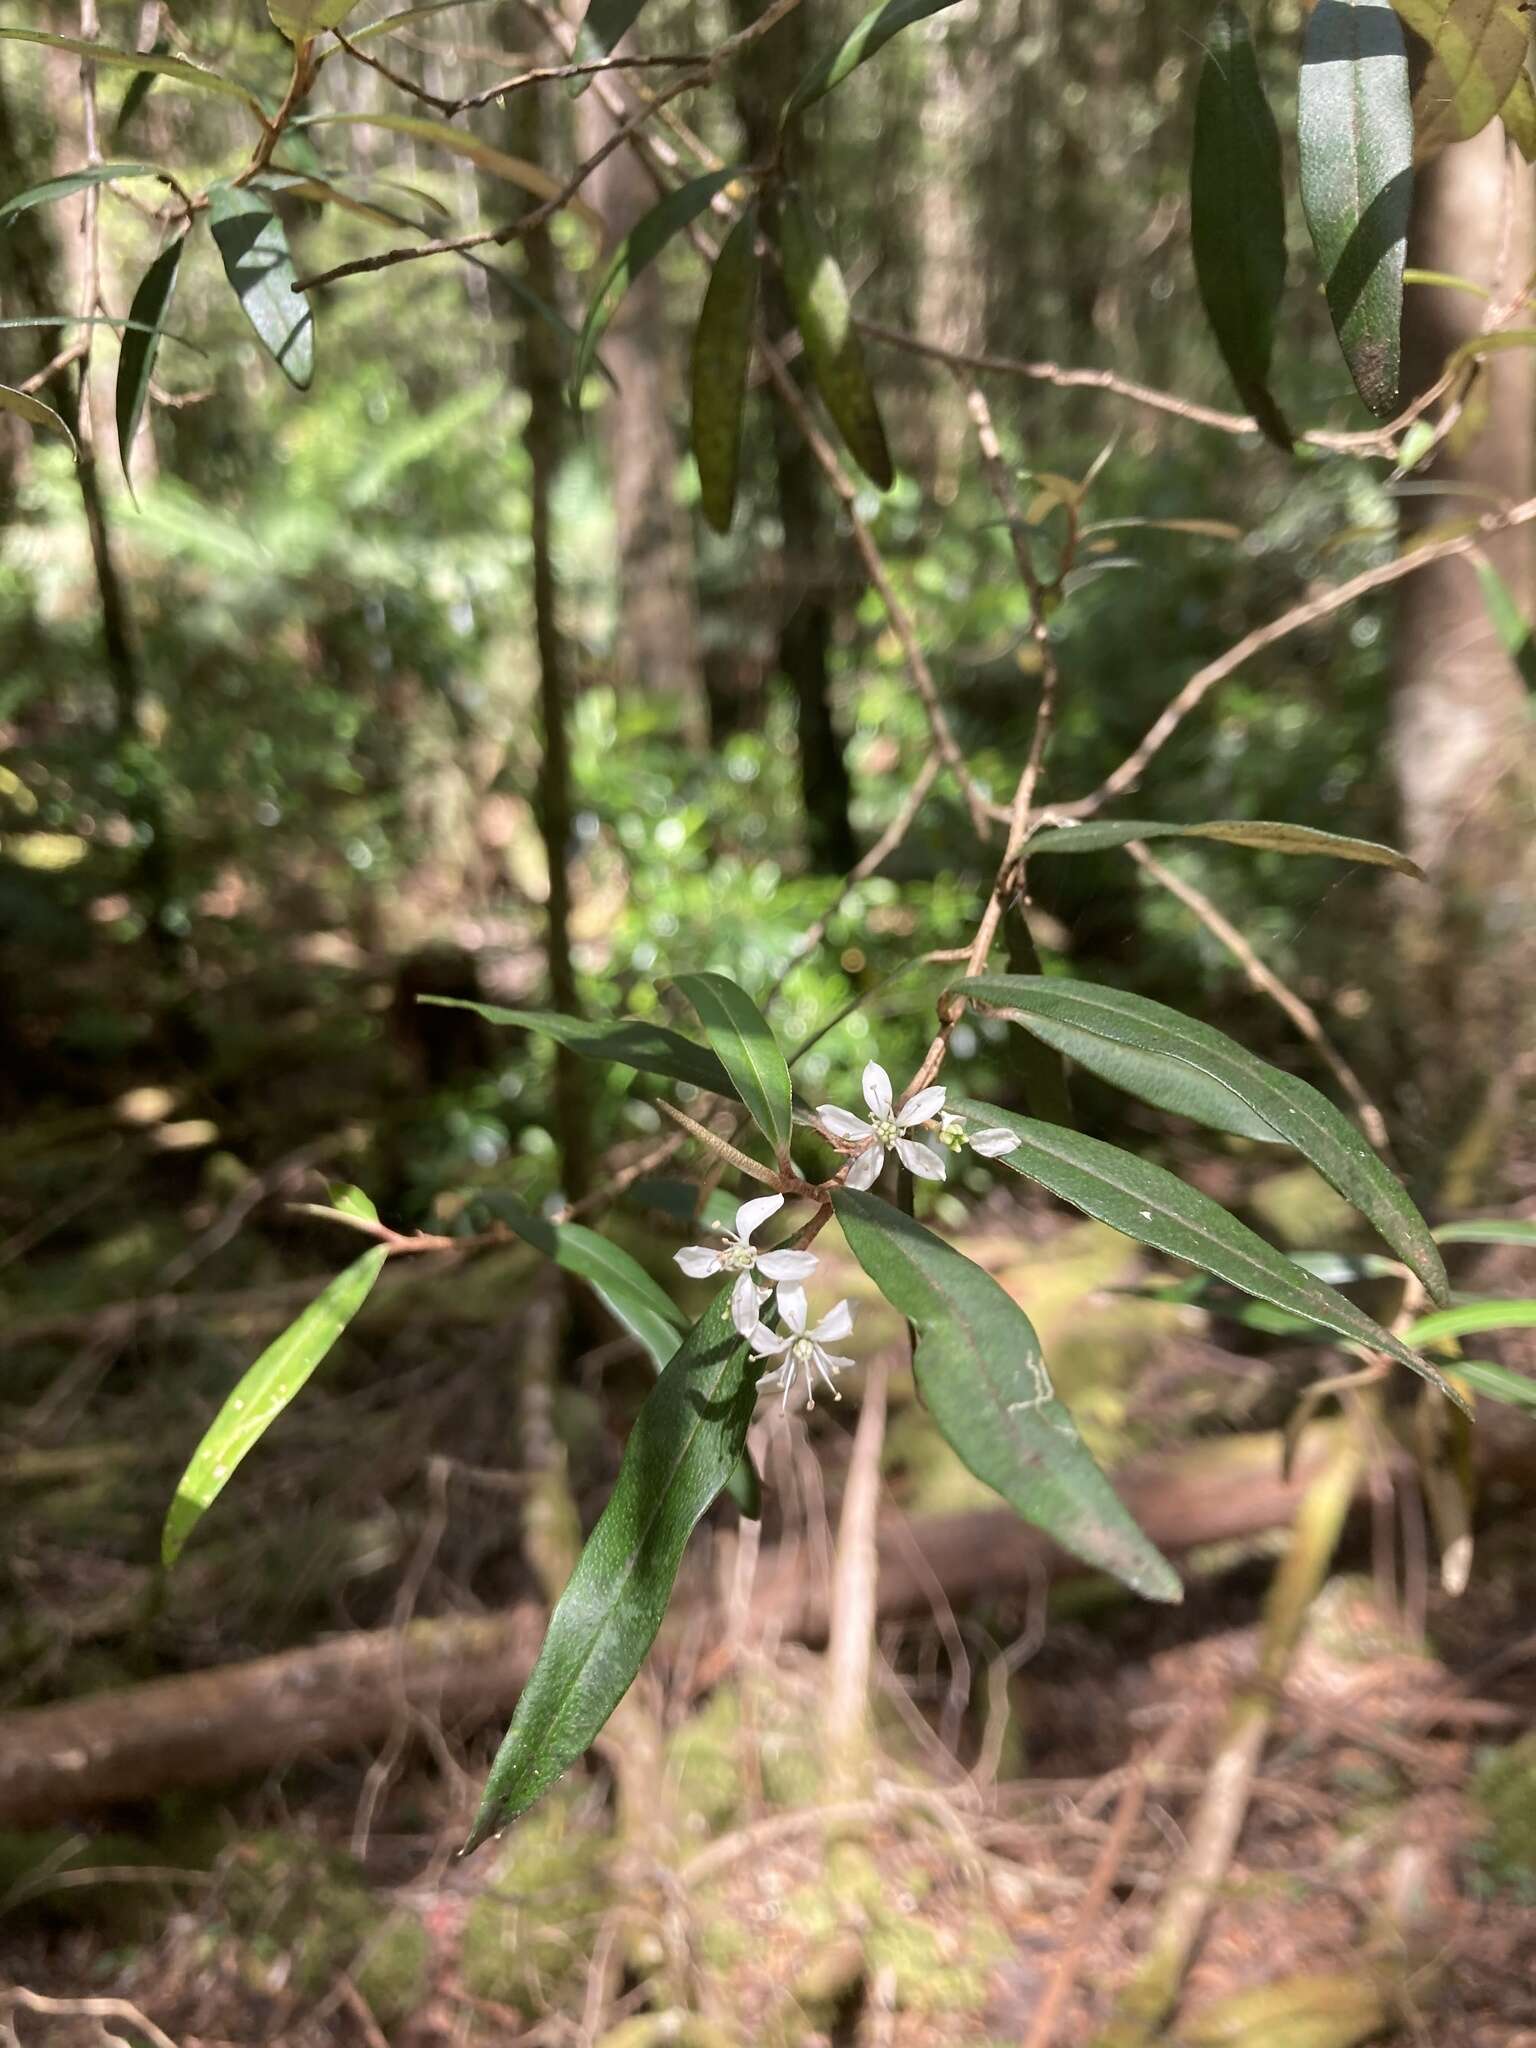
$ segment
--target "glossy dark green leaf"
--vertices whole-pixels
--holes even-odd
[[[1536,1299],[1485,1299],[1461,1303],[1420,1318],[1406,1333],[1408,1341],[1418,1344],[1437,1344],[1469,1334],[1479,1334],[1499,1329],[1536,1327]]]
[[[691,368],[692,444],[699,475],[702,509],[709,524],[722,535],[730,529],[737,495],[743,415],[754,334],[758,288],[757,210],[750,206],[721,247],[704,297],[694,337]]]
[[[12,40],[55,48],[105,66],[155,74],[241,100],[260,113],[259,102],[243,88],[217,74],[180,59],[153,52],[140,53],[37,30],[0,27],[0,40]]]
[[[1330,316],[1357,390],[1371,411],[1386,417],[1397,408],[1400,382],[1403,276],[1412,193],[1413,126],[1403,31],[1389,0],[1319,0],[1306,23],[1297,109],[1301,192],[1307,223],[1322,270]]]
[[[1507,1244],[1536,1249],[1536,1222],[1507,1218],[1467,1219],[1438,1227],[1433,1233],[1438,1243]]]
[[[1484,604],[1500,642],[1528,690],[1536,694],[1536,636],[1512,590],[1492,562],[1482,555],[1473,555],[1472,562],[1482,593]]]
[[[120,352],[115,393],[115,414],[120,457],[126,479],[130,475],[131,452],[149,389],[188,236],[182,233],[161,252],[141,279],[130,308],[130,325],[124,334]]]
[[[1414,1270],[1435,1302],[1449,1299],[1444,1266],[1427,1225],[1401,1186],[1344,1116],[1310,1085],[1260,1060],[1225,1035],[1159,1003],[1098,985],[1063,979],[991,976],[962,985],[964,992],[984,1009],[1007,1015],[1094,1073],[1143,1099],[1216,1128],[1291,1145],[1372,1223],[1387,1244]]]
[[[1267,436],[1288,451],[1293,438],[1269,390],[1270,365],[1286,270],[1284,193],[1278,132],[1260,77],[1246,19],[1233,0],[1222,0],[1208,25],[1197,97],[1190,181],[1192,246],[1197,280],[1205,313],[1238,393]]]
[[[743,1102],[779,1160],[787,1157],[793,1124],[791,1083],[787,1064],[767,1022],[750,997],[724,974],[705,972],[676,976],[673,984],[696,1011],[712,1049],[731,1079],[731,1093]]]
[[[52,408],[31,394],[0,384],[0,409],[26,420],[31,424],[44,427],[60,434],[69,442],[77,457],[79,452],[73,432],[64,419]]]
[[[122,137],[156,83],[156,74],[148,71],[138,71],[130,78],[124,93],[114,122],[112,134],[114,143]],[[162,34],[157,34],[151,48],[151,54],[158,55],[166,54],[169,47]]]
[[[298,1394],[367,1299],[388,1255],[384,1245],[368,1250],[336,1277],[245,1373],[203,1437],[176,1490],[162,1533],[162,1562],[168,1566],[175,1562],[194,1526],[262,1435]]]
[[[1488,1361],[1458,1361],[1453,1368],[1456,1375],[1484,1397],[1507,1404],[1536,1408],[1536,1381],[1516,1371]]]
[[[850,453],[880,490],[889,489],[895,478],[884,430],[868,374],[843,273],[811,209],[793,192],[781,202],[778,217],[779,248],[785,281],[812,378]]]
[[[420,1001],[438,1006],[470,1009],[494,1025],[516,1027],[539,1032],[585,1057],[606,1060],[683,1082],[735,1100],[737,1092],[723,1065],[713,1053],[667,1027],[632,1019],[596,1022],[545,1012],[531,1012],[449,997],[423,996]]]
[[[209,191],[209,221],[230,283],[254,331],[290,382],[303,390],[312,379],[314,364],[313,318],[307,299],[293,291],[296,275],[282,224],[267,199],[248,189],[219,184]]]
[[[158,166],[134,161],[110,161],[83,167],[38,184],[0,204],[0,223],[30,208],[66,198],[85,188],[115,181],[165,176]]]
[[[670,1362],[688,1322],[684,1313],[633,1258],[599,1234],[576,1223],[557,1224],[532,1214],[508,1197],[490,1193],[481,1198],[490,1212],[563,1270],[586,1282],[615,1319],[640,1343],[659,1370]]]
[[[1121,846],[1133,841],[1167,838],[1203,839],[1292,856],[1316,856],[1383,866],[1423,880],[1422,870],[1404,854],[1382,844],[1281,822],[1257,821],[1213,821],[1184,824],[1136,820],[1089,820],[1080,825],[1054,828],[1041,832],[1028,842],[1028,855],[1088,853]]]
[[[1395,0],[1396,11],[1427,44],[1429,55],[1412,100],[1416,155],[1422,160],[1455,143],[1475,135],[1499,114],[1518,84],[1530,44],[1530,30],[1521,0]]]
[[[645,6],[645,0],[589,0],[579,31],[573,54],[574,61],[581,63],[598,63],[612,55],[618,43],[634,24]],[[586,90],[593,80],[589,76],[571,81],[570,92],[574,98]]]
[[[494,1763],[466,1852],[524,1812],[594,1740],[632,1683],[660,1627],[687,1540],[741,1458],[756,1399],[755,1377],[745,1343],[731,1325],[728,1286],[722,1288],[662,1373],[635,1420],[614,1489],[553,1613],[546,1638]]]
[[[738,169],[728,168],[692,179],[660,200],[617,246],[604,269],[581,329],[571,379],[573,402],[577,400],[604,333],[628,289],[668,243],[704,211],[719,192],[741,175]]]
[[[1035,1332],[1024,1313],[994,1278],[940,1238],[874,1195],[840,1189],[833,1205],[851,1250],[884,1296],[916,1329],[914,1370],[919,1388],[948,1444],[974,1474],[996,1490],[1020,1515],[1079,1556],[1150,1598],[1177,1602],[1183,1595],[1176,1574],[1139,1529],[1084,1445],[1069,1412],[1052,1391]]]
[[[1026,1176],[1086,1214],[1155,1249],[1198,1266],[1264,1302],[1404,1364],[1454,1399],[1437,1371],[1346,1298],[1276,1250],[1207,1197],[1162,1168],[1104,1142],[963,1099],[947,1105],[953,1114],[978,1127],[1004,1127],[1020,1140],[1013,1151],[998,1156],[995,1163]]]
[[[812,65],[784,107],[780,123],[785,124],[843,81],[850,73],[876,54],[891,38],[904,29],[953,5],[955,0],[884,0],[869,10],[841,42]]]

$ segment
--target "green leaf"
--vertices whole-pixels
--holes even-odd
[[[141,279],[130,308],[130,325],[124,335],[120,351],[115,394],[115,414],[120,457],[125,477],[130,480],[131,451],[147,396],[188,235],[182,232],[160,253]]]
[[[1301,194],[1308,227],[1323,273],[1330,316],[1357,390],[1367,406],[1380,417],[1395,412],[1399,396],[1404,265],[1412,193],[1413,129],[1405,39],[1389,0],[1318,0],[1304,33],[1298,107]]]
[[[114,143],[121,138],[156,82],[156,74],[140,70],[131,77],[125,90],[113,126],[112,134]],[[165,53],[169,47],[162,34],[157,34],[151,48],[151,53],[157,55]]]
[[[600,62],[611,55],[619,42],[634,24],[645,5],[645,0],[589,0],[573,52],[573,60],[579,63]],[[571,80],[569,89],[572,97],[579,97],[592,84],[592,77]]]
[[[787,1064],[767,1022],[750,997],[724,974],[706,972],[676,976],[673,984],[697,1012],[711,1047],[731,1079],[731,1093],[744,1103],[779,1161],[787,1158],[793,1124],[791,1083]]]
[[[1536,1249],[1536,1222],[1504,1218],[1469,1219],[1440,1226],[1433,1234],[1438,1243],[1512,1244]]]
[[[1034,1330],[1024,1313],[992,1276],[915,1221],[871,1194],[838,1189],[832,1202],[850,1248],[886,1299],[913,1324],[916,1332],[914,1370],[920,1392],[946,1440],[972,1473],[996,1490],[1019,1514],[1079,1556],[1152,1599],[1177,1602],[1183,1595],[1177,1576],[1136,1525],[1083,1443],[1069,1412],[1053,1393]]]
[[[324,112],[303,117],[297,125],[307,130],[327,123],[380,128],[421,141],[473,162],[478,168],[517,186],[541,202],[557,198],[565,183],[536,164],[507,154],[470,132],[445,121],[424,116],[393,113]],[[588,203],[573,195],[565,209],[601,239],[605,228],[601,217]]]
[[[674,190],[647,212],[614,250],[600,278],[581,329],[571,375],[572,402],[577,402],[603,334],[630,286],[675,236],[707,209],[714,197],[741,174],[738,169],[730,167],[695,178]]]
[[[999,1155],[994,1163],[1023,1175],[1095,1219],[1146,1245],[1195,1265],[1264,1302],[1410,1367],[1454,1401],[1455,1395],[1437,1371],[1346,1298],[1276,1250],[1207,1197],[1162,1168],[1104,1142],[963,1099],[946,1105],[952,1113],[979,1127],[1005,1127],[1021,1141],[1012,1152]]]
[[[38,184],[0,204],[0,222],[36,206],[65,198],[82,189],[114,181],[148,177],[165,177],[165,172],[155,165],[134,161],[110,161],[84,167]]]
[[[490,1023],[536,1031],[585,1057],[607,1060],[672,1079],[733,1099],[738,1099],[731,1078],[714,1054],[669,1028],[632,1019],[597,1023],[556,1013],[523,1011],[451,997],[421,996],[422,1003],[470,1009]]]
[[[0,384],[0,409],[27,420],[31,424],[45,427],[60,434],[67,439],[78,460],[79,450],[73,432],[64,419],[52,408],[32,395]]]
[[[273,24],[287,39],[296,44],[310,40],[324,31],[337,28],[357,4],[357,0],[267,0],[269,16]]]
[[[641,1344],[659,1371],[676,1352],[688,1320],[683,1312],[634,1259],[594,1231],[573,1223],[556,1224],[528,1212],[509,1197],[488,1193],[481,1198],[490,1212],[563,1270],[586,1282],[615,1319]]]
[[[210,226],[229,281],[254,331],[290,382],[302,390],[311,382],[314,365],[313,315],[306,299],[292,290],[296,277],[283,225],[267,200],[248,189],[216,184],[208,194]]]
[[[525,1811],[594,1740],[624,1695],[657,1635],[687,1540],[740,1461],[756,1399],[755,1374],[731,1318],[727,1285],[700,1318],[658,1380],[635,1421],[612,1495],[577,1562],[495,1761],[465,1853]]]
[[[1475,136],[1501,111],[1520,78],[1531,38],[1520,0],[1396,0],[1396,11],[1429,47],[1430,56],[1413,97],[1416,154],[1422,161],[1452,143]]]
[[[1536,1299],[1485,1299],[1456,1305],[1420,1318],[1405,1335],[1408,1342],[1427,1345],[1437,1344],[1469,1334],[1478,1334],[1498,1329],[1536,1327]]]
[[[378,1221],[378,1212],[375,1204],[364,1190],[349,1184],[340,1184],[329,1189],[332,1206],[340,1213],[372,1222]]]
[[[1477,1392],[1493,1400],[1509,1404],[1536,1407],[1536,1382],[1521,1373],[1488,1361],[1465,1361],[1457,1360],[1453,1371]]]
[[[1290,1145],[1367,1218],[1397,1255],[1416,1273],[1435,1302],[1449,1299],[1444,1267],[1428,1227],[1396,1179],[1339,1111],[1311,1086],[1257,1058],[1222,1033],[1153,1001],[1095,985],[1062,979],[993,976],[962,984],[958,990],[985,1009],[1007,1015],[1104,1079],[1147,1101],[1216,1128]]]
[[[1484,604],[1500,642],[1528,690],[1536,694],[1536,637],[1510,587],[1490,560],[1480,553],[1472,555],[1472,564],[1481,588]]]
[[[1422,870],[1408,857],[1385,845],[1288,823],[1264,821],[1213,821],[1188,824],[1130,820],[1099,820],[1045,830],[1028,841],[1027,855],[1095,852],[1137,841],[1172,837],[1209,840],[1293,856],[1321,856],[1383,866],[1424,880]]]
[[[844,276],[810,208],[793,192],[780,204],[778,222],[779,247],[784,278],[813,379],[850,453],[880,490],[890,489],[895,477],[881,419],[870,382]]]
[[[178,1486],[162,1533],[162,1563],[173,1565],[197,1521],[222,1491],[236,1468],[303,1387],[366,1300],[388,1255],[385,1246],[376,1246],[345,1268],[249,1368],[203,1437]]]
[[[139,53],[41,31],[0,27],[0,40],[12,40],[56,48],[95,63],[165,76],[184,84],[192,84],[225,96],[239,99],[260,114],[260,103],[243,88],[217,74],[180,59],[152,52]]]
[[[1499,112],[1508,137],[1516,146],[1527,163],[1536,162],[1536,89],[1528,72],[1523,68]]]
[[[692,443],[699,474],[702,510],[710,526],[723,535],[730,529],[737,494],[743,414],[753,342],[758,288],[757,219],[755,207],[749,207],[724,242],[709,280],[694,337],[691,368]]]
[[[1289,453],[1294,439],[1268,388],[1276,321],[1286,277],[1285,210],[1278,131],[1260,77],[1246,20],[1232,0],[1222,0],[1208,26],[1197,97],[1190,183],[1192,248],[1198,285],[1205,313],[1238,393],[1267,436]]]
[[[855,69],[871,58],[897,33],[953,4],[953,0],[883,0],[867,12],[849,34],[836,47],[814,63],[788,100],[781,116],[781,127],[838,85]]]

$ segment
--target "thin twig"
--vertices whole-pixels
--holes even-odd
[[[155,2048],[177,2048],[177,2043],[130,2001],[113,1997],[59,1998],[45,1996],[19,1986],[0,1991],[0,2002],[45,2016],[90,2018],[100,2020],[115,2020],[138,2029]]]

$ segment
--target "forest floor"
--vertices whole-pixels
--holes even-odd
[[[856,1797],[830,1784],[820,1735],[821,1661],[811,1649],[746,1633],[701,1685],[702,1646],[739,1621],[756,1542],[723,1506],[699,1534],[689,1587],[722,1600],[693,1651],[648,1678],[618,1734],[520,1826],[467,1862],[454,1862],[498,1729],[405,1721],[385,1749],[299,1759],[254,1784],[155,1794],[106,1814],[0,1835],[0,2039],[19,2043],[292,2044],[564,2043],[1043,2048],[1041,2000],[1059,1997],[1053,2048],[1089,2043],[1149,1937],[1233,1692],[1249,1677],[1280,1532],[1188,1554],[1184,1606],[1154,1609],[1091,1578],[1018,1587],[891,1624],[881,1638],[874,1754]],[[49,1224],[43,1246],[9,1213],[9,1341],[0,1393],[0,1483],[6,1503],[0,1713],[427,1615],[491,1613],[531,1594],[518,1508],[516,1401],[508,1359],[529,1267],[521,1251],[389,1285],[216,1506],[168,1582],[152,1564],[164,1503],[214,1404],[335,1253],[331,1241],[279,1214],[306,1157],[258,1181],[214,1148],[135,1148],[126,1171],[89,1131],[39,1139],[34,1161],[95,1145],[96,1176],[34,1174],[23,1212]],[[1250,2048],[1536,2048],[1536,1449],[1499,1410],[1501,1480],[1485,1489],[1469,1589],[1443,1593],[1415,1496],[1385,1478],[1350,1527],[1277,1709],[1248,1817],[1169,2039]],[[1043,1204],[986,1209],[966,1244],[1026,1305],[1093,1448],[1108,1464],[1273,1432],[1327,1357],[1138,1290],[1146,1270],[1127,1242]],[[761,1545],[828,1574],[857,1388],[841,1409],[757,1425],[769,1505]],[[613,1329],[580,1330],[555,1411],[584,1512],[600,1502],[648,1376]],[[909,1517],[975,1509],[984,1495],[945,1451],[897,1370],[886,1464],[895,1506]],[[1283,1240],[1334,1242],[1314,1190],[1237,1155],[1211,1169]],[[901,1331],[867,1306],[860,1341],[900,1357]],[[630,1246],[664,1273],[671,1243],[636,1218]],[[112,1305],[169,1295],[185,1305],[125,1318]],[[861,1277],[833,1242],[834,1282],[858,1295]],[[1526,1293],[1523,1276],[1482,1268],[1478,1285]]]

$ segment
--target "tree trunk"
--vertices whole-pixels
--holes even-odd
[[[1408,1131],[1436,1165],[1456,1147],[1446,1199],[1456,1205],[1489,1195],[1515,1124],[1515,1102],[1536,1085],[1528,1053],[1536,1038],[1536,737],[1529,696],[1490,621],[1472,563],[1463,559],[1437,564],[1399,585],[1392,740],[1404,846],[1430,876],[1428,891],[1399,892],[1398,952],[1405,983],[1397,1007],[1409,1040]],[[1497,121],[1476,138],[1446,151],[1419,173],[1409,262],[1471,279],[1502,297],[1523,287],[1536,261],[1531,172],[1514,157]],[[1460,423],[1427,475],[1454,492],[1406,501],[1404,535],[1531,496],[1536,468],[1536,357],[1516,350],[1489,355]],[[1480,327],[1485,302],[1457,289],[1411,289],[1405,349],[1408,391],[1427,389],[1452,349]],[[1529,617],[1536,580],[1531,531],[1522,528],[1488,544],[1487,553]]]

